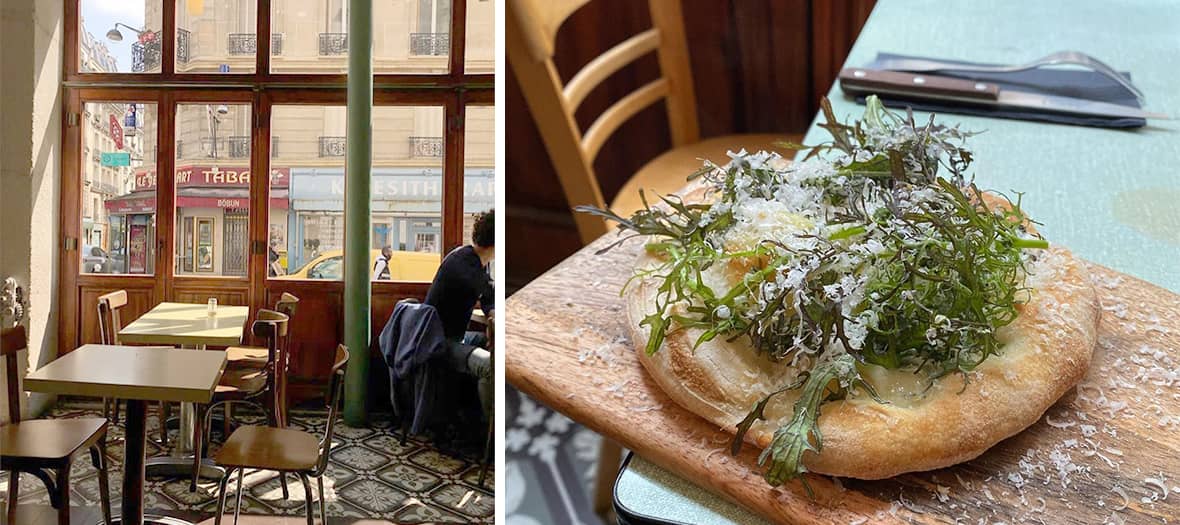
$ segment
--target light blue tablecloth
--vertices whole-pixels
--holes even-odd
[[[983,189],[1024,193],[1024,208],[1045,226],[1039,228],[1050,241],[1067,246],[1083,257],[1180,293],[1180,121],[1152,121],[1143,130],[1123,131],[944,114],[938,117],[941,123],[960,123],[965,129],[986,131],[971,139],[976,180]],[[1130,71],[1150,110],[1180,117],[1180,2],[1166,0],[1000,1],[879,0],[845,64],[853,67],[871,61],[879,51],[993,63],[1022,63],[1058,50],[1078,50],[1092,55],[1120,70]],[[759,518],[637,457],[620,477],[615,490],[620,502],[635,512],[685,523],[763,523]],[[829,94],[837,116],[857,118],[864,109],[834,87]],[[804,143],[818,143],[828,136],[813,125]]]

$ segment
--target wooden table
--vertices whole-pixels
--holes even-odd
[[[214,316],[208,315],[208,304],[198,304],[163,302],[121,329],[118,334],[120,342],[125,343],[183,346],[204,349],[208,346],[228,346],[240,344],[249,315],[249,307],[218,305]],[[192,437],[196,422],[195,406],[191,403],[180,403],[178,438],[170,456],[156,457],[148,461],[148,472],[154,476],[176,476],[191,475],[192,465]],[[207,459],[201,473],[203,477],[217,478],[223,473]]]
[[[195,304],[162,302],[119,331],[119,340],[124,343],[145,344],[157,344],[202,347],[207,346],[228,346],[240,344],[246,322],[249,316],[249,308],[245,306],[232,306],[218,305],[215,316],[208,316],[206,304]]]
[[[188,403],[209,403],[226,364],[226,353],[194,350],[149,348],[106,345],[85,345],[30,373],[25,379],[25,388],[30,391],[54,394],[124,399],[127,403],[121,523],[151,523],[168,524],[183,523],[171,518],[154,517],[144,522],[143,485],[145,476],[146,406],[148,401],[161,400]]]

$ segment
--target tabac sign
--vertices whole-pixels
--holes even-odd
[[[250,184],[250,169],[243,167],[195,166],[181,166],[176,169],[175,179],[177,187],[239,187],[248,188]],[[136,173],[135,187],[136,191],[153,190],[157,185],[157,176],[155,170],[143,170]],[[271,188],[284,188],[288,186],[290,178],[290,168],[272,168],[270,176]]]

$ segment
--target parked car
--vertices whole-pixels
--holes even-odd
[[[111,273],[113,270],[113,262],[110,256],[100,247],[88,245],[82,245],[82,273]]]
[[[393,251],[390,260],[390,280],[424,282],[432,281],[440,263],[439,253],[399,251]],[[335,280],[343,280],[343,250],[331,250],[321,254],[298,269],[272,279],[291,280],[312,279]],[[380,254],[380,250],[371,250],[369,266],[371,270]]]

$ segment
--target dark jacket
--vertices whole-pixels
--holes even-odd
[[[424,304],[401,302],[396,305],[394,311],[379,337],[379,346],[389,370],[391,403],[397,416],[404,421],[408,417],[412,423],[411,433],[418,434],[428,426],[439,394],[438,389],[441,359],[434,359],[447,351],[447,344],[441,321],[434,307]]]

